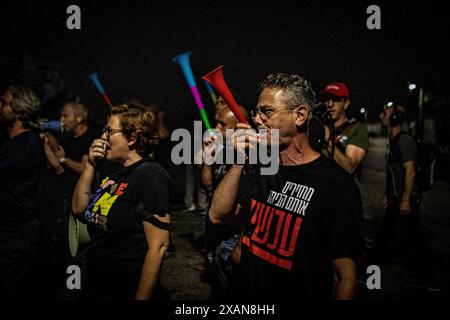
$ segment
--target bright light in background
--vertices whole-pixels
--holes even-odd
[[[360,110],[360,111],[363,115],[366,111],[366,109],[362,107]]]
[[[412,90],[411,91],[416,89],[416,84],[412,84],[414,83],[410,84],[409,84],[408,88],[410,89],[408,90]]]
[[[393,106],[393,102],[388,102],[387,105],[388,107],[392,107]]]

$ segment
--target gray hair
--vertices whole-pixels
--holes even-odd
[[[39,97],[29,88],[21,86],[9,86],[8,89],[12,95],[13,98],[10,104],[12,111],[16,114],[18,119],[21,120],[25,128],[30,129],[36,127],[38,112],[39,114],[41,102]]]
[[[298,75],[292,74],[274,73],[276,74],[269,74],[266,79],[261,82],[260,87],[260,93],[266,88],[279,88],[284,89],[285,102],[287,106],[294,106],[307,105],[309,112],[307,122],[307,129],[312,118],[315,105],[315,94],[309,81]]]

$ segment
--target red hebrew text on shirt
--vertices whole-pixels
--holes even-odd
[[[286,182],[281,192],[270,191],[266,204],[251,198],[250,211],[252,215],[250,223],[252,229],[251,234],[243,236],[242,242],[246,245],[251,253],[277,266],[288,270],[292,270],[294,252],[297,246],[297,242],[303,219],[310,201],[314,193],[314,189],[291,182]]]

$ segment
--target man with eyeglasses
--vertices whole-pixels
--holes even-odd
[[[354,119],[348,119],[346,112],[350,105],[349,91],[346,85],[341,82],[332,82],[325,87],[321,94],[320,99],[328,109],[330,115],[334,126],[334,130],[330,130],[330,128],[326,127],[326,135],[325,139],[327,144],[327,151],[329,156],[333,158],[336,162],[348,172],[359,179],[361,178],[362,162],[369,148],[369,141],[367,127],[363,124],[358,122]],[[334,137],[330,137],[329,133],[334,131]]]
[[[257,107],[252,113],[253,121],[260,133],[252,131],[250,125],[239,123],[233,139],[234,147],[240,152],[248,153],[255,143],[263,142],[261,129],[266,129],[269,143],[279,143],[279,171],[272,175],[260,175],[258,170],[253,170],[245,165],[235,164],[231,166],[214,193],[209,215],[212,223],[226,223],[230,218],[239,215],[243,222],[241,259],[229,290],[229,298],[234,300],[259,299],[269,301],[299,301],[303,298],[326,299],[352,299],[355,293],[356,279],[356,262],[365,249],[362,225],[362,207],[360,193],[355,181],[347,172],[311,147],[308,138],[308,128],[314,106],[314,93],[309,82],[300,76],[277,73],[269,75],[261,84]],[[270,136],[276,136],[275,129],[279,136],[279,141],[271,141]]]

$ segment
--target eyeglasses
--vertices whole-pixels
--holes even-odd
[[[322,102],[326,103],[331,100],[333,102],[342,102],[344,99],[344,97],[333,96],[333,95],[328,97],[322,100],[324,101]]]
[[[111,128],[106,126],[106,127],[103,128],[103,133],[107,134],[106,135],[106,137],[108,140],[110,136],[116,133],[123,132],[121,129],[111,129]]]
[[[275,114],[281,111],[287,110],[291,110],[299,106],[290,106],[288,107],[282,108],[275,110],[265,107],[260,108],[258,107],[250,111],[250,114],[252,119],[256,118],[257,115],[259,115],[262,121],[267,121]]]

